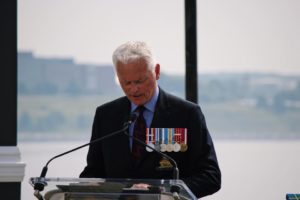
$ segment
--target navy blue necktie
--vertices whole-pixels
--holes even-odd
[[[135,123],[133,132],[133,136],[138,139],[144,142],[145,142],[146,138],[146,122],[143,116],[143,112],[145,108],[144,106],[140,106],[136,109],[139,114],[139,115]],[[139,143],[133,139],[132,148],[132,155],[134,159],[135,160],[139,160],[141,156],[144,152],[145,150],[145,146]]]

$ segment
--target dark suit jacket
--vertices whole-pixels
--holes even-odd
[[[221,173],[218,164],[212,140],[207,128],[203,113],[198,105],[184,100],[169,94],[160,89],[160,91],[151,127],[156,128],[188,128],[187,138],[188,150],[185,152],[176,152],[166,153],[170,156],[177,162],[180,173],[180,177],[198,198],[204,196],[211,194],[219,190],[221,185]],[[161,157],[158,153],[152,152],[147,152],[140,162],[135,166],[132,160],[129,143],[129,138],[124,134],[119,134],[106,139],[99,143],[90,146],[87,157],[87,165],[79,177],[119,178],[160,179],[172,179],[172,171],[163,171],[157,169]],[[100,106],[97,108],[93,124],[91,141],[122,128],[125,121],[127,121],[130,114],[130,102],[126,97],[122,97],[113,101]]]

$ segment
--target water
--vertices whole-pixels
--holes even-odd
[[[300,161],[299,157],[300,149],[300,141],[273,140],[269,141],[265,140],[216,140],[215,145],[222,173],[222,189],[217,193],[208,197],[202,198],[202,200],[230,200],[241,199],[246,200],[261,199],[284,200],[286,193],[300,193]],[[50,158],[56,155],[80,145],[84,143],[79,141],[73,142],[66,141],[62,142],[20,142],[18,145],[21,151],[22,161],[26,163],[25,177],[22,183],[22,200],[29,200],[34,199],[32,186],[28,183],[28,178],[39,176],[42,168]],[[57,159],[51,162],[48,169],[47,177],[78,177],[85,164],[87,149],[86,147],[78,151]]]

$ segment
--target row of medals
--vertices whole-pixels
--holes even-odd
[[[187,151],[187,144],[182,142],[182,143],[175,142],[174,144],[172,143],[167,143],[169,144],[162,143],[158,141],[153,141],[155,142],[154,145],[152,141],[146,141],[147,145],[148,145],[158,151],[165,152],[183,152]],[[146,146],[146,150],[149,152],[151,152],[154,150]],[[183,132],[183,137],[186,137]],[[183,129],[182,129],[183,131],[185,130]],[[161,132],[158,133],[161,134]],[[147,131],[149,131],[148,129]],[[154,134],[153,132],[152,134]],[[174,138],[174,135],[173,136]]]

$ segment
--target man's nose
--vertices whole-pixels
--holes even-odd
[[[139,89],[139,85],[133,82],[131,84],[131,91],[133,92],[137,92]]]

